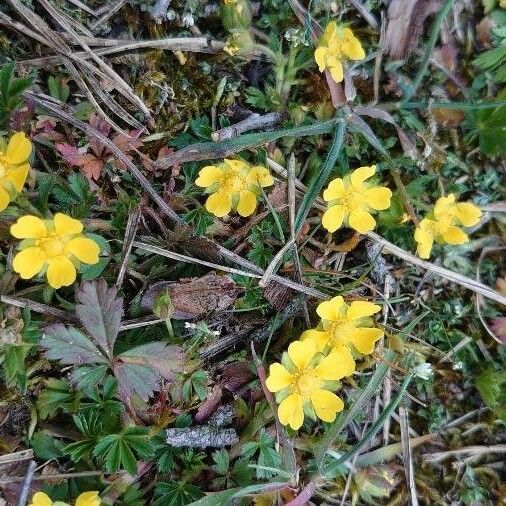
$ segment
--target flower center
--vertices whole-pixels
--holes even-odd
[[[361,192],[355,191],[357,190],[347,189],[347,192],[339,199],[337,203],[345,208],[347,212],[350,212],[363,204],[364,200]]]
[[[53,257],[61,255],[63,253],[65,244],[61,238],[54,236],[39,240],[37,243],[44,251],[48,257]]]
[[[349,342],[352,334],[355,328],[353,323],[345,319],[341,319],[336,321],[330,322],[328,329],[331,336],[331,340],[333,344],[345,344]]]
[[[314,391],[318,389],[320,385],[320,380],[316,375],[313,369],[306,369],[300,373],[295,382],[296,387],[295,389],[302,397],[306,397],[311,395]]]
[[[246,185],[244,179],[240,176],[236,174],[228,175],[224,180],[222,184],[223,189],[230,193],[234,193],[239,192],[244,189]]]

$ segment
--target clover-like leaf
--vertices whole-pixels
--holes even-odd
[[[79,302],[76,306],[76,314],[83,325],[99,347],[111,358],[113,353],[113,349],[119,330],[123,313],[123,299],[117,297],[117,289],[114,287],[108,288],[106,282],[102,279],[95,282],[83,282],[76,295]]]

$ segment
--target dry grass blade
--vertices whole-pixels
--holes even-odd
[[[139,225],[141,217],[141,211],[138,206],[133,212],[129,214],[125,232],[125,237],[123,243],[121,264],[116,282],[116,287],[119,288],[122,286],[125,273],[132,248]]]
[[[412,506],[419,506],[415,482],[414,469],[409,430],[408,410],[404,407],[400,407],[399,412],[401,435],[402,448],[404,467],[407,482],[410,495],[410,502]]]
[[[138,107],[141,112],[150,120],[151,114],[149,110],[142,100],[135,94],[127,83],[110,67],[98,56],[90,48],[60,14],[58,10],[51,5],[48,0],[38,0],[47,11],[70,36],[74,38],[76,42],[80,45],[88,56],[97,64],[99,69],[113,82],[117,90],[128,100],[134,105]]]
[[[384,248],[385,252],[392,254],[406,261],[411,264],[429,271],[457,284],[484,296],[489,299],[504,305],[506,305],[506,296],[501,294],[479,282],[450,270],[436,265],[430,262],[421,259],[387,241],[377,234],[370,231],[367,235]]]
[[[94,53],[99,56],[103,56],[146,49],[159,49],[163,50],[191,52],[215,54],[222,51],[225,43],[218,41],[202,37],[188,37],[172,38],[138,41],[129,41],[97,38],[81,37],[81,39],[91,47],[99,47],[99,49],[95,49]],[[48,56],[39,58],[24,60],[18,63],[26,68],[37,67],[45,67],[60,64],[61,56]],[[84,60],[89,58],[88,53],[79,51],[74,53],[75,56]]]

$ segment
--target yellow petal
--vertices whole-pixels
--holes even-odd
[[[54,217],[55,232],[60,236],[64,236],[77,234],[83,232],[83,225],[80,221],[70,217],[62,213],[57,213]]]
[[[371,231],[375,228],[376,222],[370,213],[362,209],[354,209],[350,214],[348,220],[349,226],[360,233],[364,234]]]
[[[76,498],[75,506],[100,506],[100,499],[98,491],[89,491],[81,494]]]
[[[339,83],[343,81],[344,77],[344,70],[341,62],[340,61],[336,61],[334,65],[330,68],[330,72],[331,76],[334,81],[334,82]]]
[[[80,261],[87,264],[96,264],[99,260],[100,247],[96,242],[91,239],[84,237],[77,237],[70,240],[66,245],[64,251],[66,253],[71,253]]]
[[[429,234],[424,234],[422,237],[422,234],[418,234],[418,241],[415,235],[415,240],[417,240],[417,255],[423,259],[429,259],[433,244],[433,236]]]
[[[367,189],[364,193],[365,202],[372,208],[376,210],[384,210],[390,208],[390,202],[392,195],[392,193],[390,189],[386,187],[373,187]]]
[[[326,422],[334,422],[337,413],[343,410],[344,406],[344,402],[338,396],[331,392],[319,389],[311,394],[311,401],[317,416],[322,420]]]
[[[19,218],[16,223],[11,226],[10,231],[13,236],[18,239],[35,238],[39,238],[47,236],[47,230],[44,221],[39,218],[35,216],[30,215],[26,215]]]
[[[482,213],[478,207],[471,203],[467,203],[457,203],[455,207],[455,216],[460,222],[463,226],[468,227],[476,225],[479,221],[481,217]]]
[[[257,186],[266,187],[272,186],[274,183],[274,179],[270,172],[267,168],[260,166],[255,166],[250,169],[246,178],[248,184],[253,184]]]
[[[436,201],[433,212],[435,218],[439,219],[444,215],[448,214],[453,207],[455,202],[455,198],[454,194],[450,194],[445,197],[441,197]]]
[[[241,216],[245,217],[249,216],[253,214],[256,208],[257,203],[257,199],[256,195],[252,192],[248,190],[242,190],[239,195],[239,201],[237,207],[237,211]]]
[[[327,230],[332,233],[339,229],[342,225],[346,212],[344,206],[340,205],[335,205],[328,208],[325,212],[322,217],[322,226]]]
[[[10,138],[8,146],[6,152],[6,157],[9,164],[17,165],[26,162],[30,156],[32,149],[32,145],[30,141],[23,132],[17,132]]]
[[[341,47],[344,54],[349,59],[358,61],[364,59],[366,55],[364,50],[360,42],[356,37],[352,35]]]
[[[379,312],[381,310],[381,306],[372,303],[367,301],[353,301],[347,311],[347,317],[350,321],[358,319],[363,317],[367,317]]]
[[[293,381],[293,377],[282,364],[278,363],[274,363],[270,365],[269,371],[269,375],[266,379],[266,383],[267,389],[271,392],[277,392],[282,389],[288,387]]]
[[[236,172],[248,167],[248,165],[245,161],[238,159],[225,159],[224,162],[231,168]]]
[[[338,199],[344,196],[346,192],[344,182],[342,178],[336,178],[330,182],[328,186],[323,193],[323,199],[326,201],[330,201]]]
[[[6,209],[10,202],[10,196],[8,192],[2,187],[0,187],[0,212]]]
[[[290,344],[287,351],[290,359],[294,366],[300,371],[304,370],[308,365],[314,356],[316,352],[316,347],[315,343],[311,340],[304,341],[295,341]]]
[[[52,506],[53,502],[49,496],[42,492],[36,492],[32,497],[31,504],[30,502],[29,506]]]
[[[326,26],[323,34],[319,41],[318,45],[321,46],[328,46],[330,42],[333,38],[335,38],[337,31],[337,23],[334,21],[330,21]]]
[[[200,187],[208,187],[220,181],[223,173],[221,169],[217,166],[212,165],[210,166],[206,166],[202,168],[199,172],[199,177],[195,180],[195,184]]]
[[[349,349],[345,346],[336,346],[315,368],[315,372],[320,379],[327,380],[337,380],[350,375],[355,371],[355,362]]]
[[[278,408],[278,417],[281,424],[286,425],[290,425],[294,430],[298,430],[302,426],[304,418],[303,405],[302,398],[300,394],[293,393],[286,397],[280,404]]]
[[[327,47],[318,47],[315,51],[314,53],[314,57],[317,64],[319,68],[319,71],[322,72],[325,70],[326,66],[327,59],[328,49]]]
[[[74,265],[67,257],[60,255],[50,259],[47,271],[47,279],[50,286],[57,289],[63,286],[70,286],[76,281],[76,269]]]
[[[13,269],[20,275],[22,279],[29,279],[33,277],[41,271],[46,261],[46,256],[41,248],[37,247],[29,247],[16,254],[13,260]]]
[[[342,296],[337,296],[328,301],[325,301],[319,304],[316,311],[318,315],[321,318],[325,320],[334,321],[338,320],[341,317],[343,310],[346,306],[344,300]]]
[[[323,352],[325,348],[326,348],[330,341],[330,335],[327,331],[322,331],[311,329],[303,332],[300,337],[300,341],[311,340],[315,343],[317,352]]]
[[[383,331],[377,328],[355,328],[350,339],[350,340],[354,346],[360,353],[365,354],[369,354],[373,352],[375,343],[384,335]]]
[[[457,245],[465,243],[469,241],[467,234],[457,227],[455,226],[450,226],[442,235],[444,241],[449,244],[453,245]]]
[[[371,166],[366,166],[360,167],[355,170],[351,173],[350,178],[352,185],[357,189],[361,189],[363,182],[371,177],[375,174],[376,170],[376,164]]]
[[[232,205],[231,195],[225,191],[219,191],[212,194],[207,198],[205,206],[208,211],[218,217],[222,217],[230,213]]]
[[[28,164],[24,164],[16,167],[10,170],[8,176],[5,178],[10,181],[11,181],[17,192],[21,192],[26,181],[30,166]]]

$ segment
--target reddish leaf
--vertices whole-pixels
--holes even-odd
[[[81,153],[77,147],[64,143],[60,143],[55,146],[65,160],[71,165],[80,167],[87,177],[97,180],[100,176],[104,163],[101,159],[99,159],[94,155],[90,153]]]
[[[506,317],[497,317],[491,321],[490,327],[498,338],[500,339],[503,344],[506,344]]]
[[[91,114],[89,122],[91,127],[97,130],[106,137],[108,137],[110,132],[111,127],[109,123],[103,118],[97,114]],[[104,158],[105,150],[105,146],[101,143],[95,138],[90,138],[89,140],[91,148],[95,155],[99,158]]]

